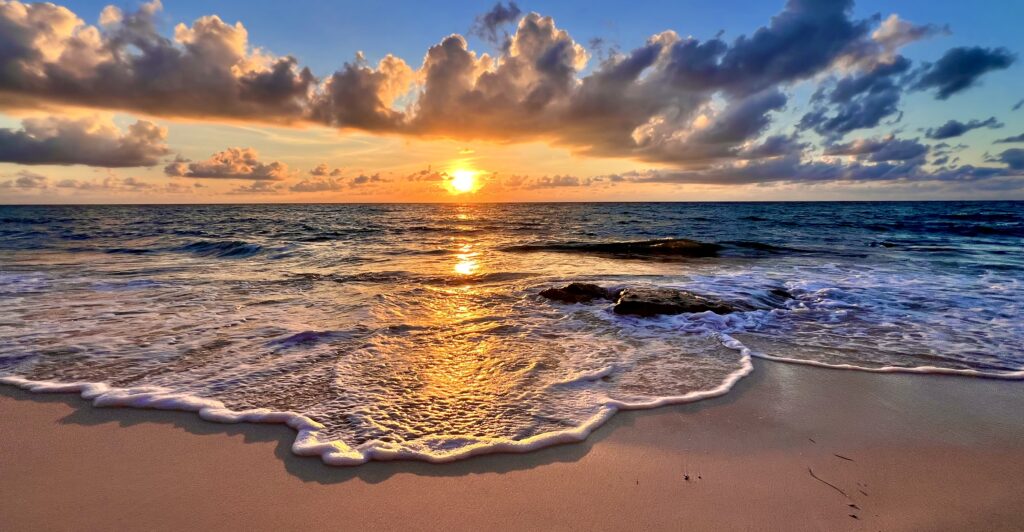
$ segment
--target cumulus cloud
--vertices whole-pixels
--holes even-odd
[[[972,130],[983,128],[995,129],[1002,128],[1003,124],[994,117],[989,117],[987,120],[981,120],[973,119],[966,123],[955,120],[950,120],[936,128],[929,128],[926,132],[926,136],[931,139],[940,140],[958,137]]]
[[[309,69],[299,68],[294,58],[273,56],[249,46],[247,30],[239,23],[231,25],[214,15],[199,18],[190,26],[177,24],[172,38],[163,37],[156,29],[156,16],[162,7],[159,0],[152,1],[133,13],[123,13],[114,6],[103,10],[100,27],[89,25],[65,7],[41,3],[4,2],[0,7],[0,91],[52,102],[107,108],[136,110],[169,116],[228,117],[283,121],[302,118],[308,93],[316,82]]]
[[[1004,48],[962,47],[957,47],[949,50],[937,61],[924,69],[914,87],[921,90],[935,89],[935,95],[937,99],[943,100],[976,84],[982,75],[991,71],[1006,69],[1015,62],[1016,56]]]
[[[808,144],[776,127],[777,116],[790,110],[794,84],[825,81],[802,116],[798,129],[818,133],[829,146],[838,146],[852,132],[900,119],[901,95],[909,88],[933,91],[941,100],[977,84],[984,74],[1008,67],[1016,58],[1004,48],[954,47],[933,63],[917,68],[900,50],[911,42],[949,32],[945,27],[913,24],[896,16],[857,18],[851,0],[788,0],[782,10],[754,32],[727,40],[720,35],[702,40],[665,30],[632,50],[609,49],[594,66],[589,52],[551,18],[500,3],[477,20],[473,31],[504,43],[493,53],[474,53],[461,35],[450,35],[428,49],[418,68],[391,54],[371,64],[361,53],[321,80],[290,56],[279,56],[251,45],[246,27],[210,15],[175,27],[171,37],[158,32],[156,21],[161,6],[156,0],[128,13],[112,7],[103,10],[95,27],[60,5],[11,2],[0,4],[0,92],[9,106],[15,101],[132,110],[163,116],[284,123],[310,123],[396,135],[510,142],[542,140],[585,155],[631,158],[686,169],[777,166],[787,161],[807,161]],[[270,181],[288,176],[283,164],[262,162],[238,147],[201,162],[178,160],[167,166],[168,175]],[[374,183],[369,175],[344,180],[344,186],[326,179],[306,179],[306,188],[325,188]],[[856,163],[865,166],[898,160],[882,151]],[[445,176],[429,171],[409,180],[441,180]],[[326,169],[310,178],[343,178]],[[909,147],[901,141],[885,149]]]
[[[131,167],[156,165],[161,157],[170,153],[165,143],[167,130],[148,121],[137,121],[123,131],[110,121],[96,117],[78,118],[44,117],[24,119],[20,129],[0,129],[0,162],[7,162],[31,165],[73,165],[77,164],[104,167]]]
[[[193,162],[179,157],[163,169],[166,175],[192,178],[241,179],[257,181],[273,181],[286,179],[289,175],[288,166],[277,161],[266,163],[259,162],[257,150],[250,148],[233,147],[214,154],[208,160]]]

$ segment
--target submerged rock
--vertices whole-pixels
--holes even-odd
[[[612,300],[617,296],[617,291],[610,290],[595,284],[574,282],[562,288],[549,288],[539,293],[542,297],[568,303],[577,303],[588,302],[598,299]]]
[[[620,295],[613,310],[619,314],[643,316],[668,315],[687,313],[696,313],[709,311],[719,314],[726,314],[738,311],[745,310],[735,305],[719,299],[679,290],[662,288],[626,288]]]

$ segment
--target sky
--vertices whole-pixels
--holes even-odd
[[[0,0],[0,203],[145,203],[833,200],[1024,199],[1024,76],[1019,35],[1024,6],[1020,1],[963,2],[834,0],[619,2],[372,2],[268,2],[77,2],[37,4]]]

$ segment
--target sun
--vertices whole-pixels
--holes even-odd
[[[465,169],[457,169],[451,172],[451,178],[448,183],[452,191],[457,194],[472,192],[477,186],[476,171]]]

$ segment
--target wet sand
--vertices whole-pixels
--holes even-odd
[[[560,446],[522,455],[491,455],[445,465],[406,462],[374,463],[353,468],[333,468],[289,454],[293,431],[278,425],[217,425],[189,413],[94,408],[74,395],[39,395],[0,385],[0,528],[4,530],[359,529],[437,529],[474,530],[504,528],[544,530],[640,529],[929,530],[1020,530],[1024,521],[1024,382],[907,374],[873,374],[755,360],[755,371],[725,397],[655,410],[620,413],[583,443]]]

